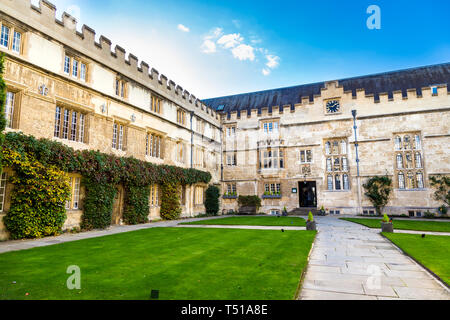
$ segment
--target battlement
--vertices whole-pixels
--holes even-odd
[[[258,116],[266,116],[270,114],[285,113],[289,111],[285,109],[290,107],[290,114],[298,111],[305,112],[306,106],[321,104],[324,100],[344,97],[348,100],[352,100],[356,107],[359,103],[377,105],[387,102],[399,103],[399,101],[419,99],[435,96],[448,96],[450,87],[450,63],[444,63],[435,65],[414,68],[342,79],[260,91],[207,99],[203,100],[206,104],[222,113],[226,114],[227,118],[233,117],[230,113],[236,112],[241,113],[248,113],[250,117],[254,114]]]
[[[450,107],[450,93],[446,84],[442,84],[424,87],[407,89],[406,94],[401,90],[392,91],[392,94],[385,92],[381,92],[377,94],[377,100],[374,93],[366,94],[366,90],[361,88],[354,91],[350,90],[344,90],[344,87],[336,81],[325,82],[325,87],[320,89],[321,94],[314,95],[312,100],[310,97],[302,97],[299,102],[293,105],[271,106],[234,110],[220,113],[223,122],[228,123],[233,123],[241,120],[252,119],[258,119],[263,120],[266,118],[277,119],[275,118],[285,119],[289,121],[295,119],[297,113],[300,117],[296,120],[302,120],[306,122],[304,123],[331,119],[342,119],[351,118],[350,110],[344,114],[339,113],[331,118],[324,114],[324,105],[327,100],[332,99],[341,99],[342,108],[357,108],[359,116],[369,116],[381,114],[385,115],[393,112],[424,111],[431,106],[445,109]],[[427,101],[433,102],[432,104]]]
[[[89,58],[100,63],[133,82],[154,91],[168,100],[190,111],[194,112],[208,121],[218,125],[220,117],[216,111],[207,106],[188,91],[151,67],[146,61],[140,61],[133,53],[126,53],[125,49],[117,45],[112,52],[112,42],[101,34],[97,43],[95,39],[96,31],[88,26],[82,25],[81,32],[77,32],[77,20],[65,11],[59,21],[56,16],[56,6],[46,0],[39,0],[39,6],[32,5],[30,0],[5,0],[0,3],[0,10],[36,30],[75,50]]]

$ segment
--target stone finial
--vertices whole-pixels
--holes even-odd
[[[174,81],[170,80],[168,85],[168,89],[174,92],[175,91],[175,87],[176,85]]]
[[[75,18],[66,12],[64,12],[62,16],[62,21],[65,27],[70,30],[76,30],[77,22]]]
[[[130,53],[129,52],[128,58],[128,62],[130,66],[133,71],[136,70],[137,70],[138,58],[134,55]]]
[[[110,40],[102,35],[101,35],[99,39],[99,43],[102,49],[102,52],[108,57],[112,56],[111,55],[111,44],[112,44]]]
[[[149,66],[146,62],[142,61],[141,60],[140,67],[140,68],[143,74],[146,76],[149,74]]]
[[[94,43],[95,41],[95,30],[94,30],[86,25],[83,25],[82,28],[82,33],[84,40],[88,42],[89,43]]]
[[[39,3],[39,7],[42,15],[43,15],[49,18],[51,20],[49,21],[54,21],[56,18],[56,6],[49,2],[45,0],[40,0]]]
[[[151,71],[150,75],[153,80],[155,81],[159,81],[159,73],[156,69],[152,68]]]
[[[168,79],[166,75],[162,74],[160,76],[159,82],[163,87],[164,90],[168,89],[167,88]]]
[[[126,52],[125,49],[124,49],[118,45],[116,45],[115,48],[115,55],[119,62],[120,61],[125,61],[125,56]]]

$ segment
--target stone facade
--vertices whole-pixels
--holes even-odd
[[[363,194],[362,184],[371,176],[387,175],[393,179],[394,189],[391,199],[386,208],[387,213],[421,216],[428,210],[434,213],[441,204],[433,200],[432,195],[434,191],[430,186],[429,175],[450,174],[450,96],[446,84],[420,88],[421,94],[417,94],[416,89],[408,90],[405,95],[395,90],[390,98],[387,92],[379,94],[379,99],[375,99],[373,94],[366,94],[364,88],[355,91],[345,90],[338,80],[325,83],[313,99],[306,97],[291,105],[251,106],[252,101],[257,101],[261,96],[268,101],[277,94],[264,92],[209,99],[204,102],[222,111],[222,124],[224,131],[223,149],[224,155],[223,190],[234,188],[239,195],[257,195],[263,198],[261,211],[265,213],[280,213],[285,206],[289,212],[299,207],[312,208],[324,208],[330,213],[341,214],[374,213],[374,207]],[[356,119],[360,174],[358,180],[352,110],[357,110]],[[236,199],[223,199],[223,211],[238,210]],[[328,101],[338,101],[339,112],[328,113],[327,106]],[[409,136],[409,147],[398,149],[395,143],[397,137],[403,138],[402,144],[407,143],[404,136]],[[332,149],[328,154],[326,146],[327,141],[337,143],[336,157]],[[397,154],[402,154],[403,167],[399,169],[397,163]],[[227,156],[236,158],[236,162],[229,166]],[[450,63],[435,69],[444,67],[449,78]],[[404,185],[400,185],[399,173],[404,173]],[[413,175],[412,180],[407,181],[408,175]],[[416,147],[414,139],[417,135],[418,139]],[[265,158],[271,152],[266,165]],[[358,189],[361,194],[359,204]],[[336,168],[335,157],[339,162]],[[337,174],[340,181],[334,180]],[[332,180],[329,186],[328,175]],[[329,165],[327,159],[333,161]]]
[[[143,61],[138,65],[138,58],[118,46],[111,50],[111,41],[102,36],[95,40],[95,31],[84,25],[81,33],[76,30],[76,20],[65,12],[59,21],[55,16],[56,8],[48,2],[41,0],[38,7],[31,5],[29,0],[6,1],[0,2],[0,30],[4,35],[0,49],[7,56],[4,77],[10,97],[9,130],[60,141],[76,149],[91,149],[120,156],[131,156],[154,163],[191,167],[211,172],[213,183],[223,186],[222,212],[237,210],[237,195],[257,195],[263,198],[262,213],[278,213],[285,207],[290,211],[300,207],[327,209],[329,213],[351,214],[372,212],[373,208],[360,187],[368,177],[388,174],[394,181],[393,197],[385,210],[389,213],[408,214],[435,210],[441,204],[433,200],[428,176],[438,174],[450,174],[450,131],[449,64],[428,68],[427,72],[412,70],[375,77],[371,76],[299,86],[298,91],[288,88],[201,101]],[[195,191],[206,185],[186,186],[181,190],[183,216],[193,216],[204,212],[204,207]],[[70,229],[78,226],[81,219],[84,190],[73,175],[73,185],[79,195],[72,199],[64,229]],[[157,186],[150,199],[149,219],[160,219]],[[119,192],[114,206],[113,223],[121,223],[123,192]],[[0,219],[9,208],[11,185],[6,182]],[[352,110],[356,110],[357,145],[353,125]],[[0,240],[8,237],[0,221]],[[359,149],[359,178],[356,163],[356,144]],[[398,167],[399,153],[403,167]],[[380,89],[393,82],[386,91]],[[403,147],[398,149],[398,137]],[[6,168],[5,174],[14,174]]]
[[[119,45],[111,52],[111,42],[102,35],[97,43],[92,28],[83,25],[82,33],[77,32],[75,19],[65,13],[61,21],[55,18],[55,7],[47,1],[40,1],[39,7],[32,6],[29,0],[1,1],[0,6],[0,30],[9,40],[2,40],[0,51],[6,54],[4,77],[10,97],[8,108],[13,111],[6,116],[11,120],[7,130],[59,141],[77,150],[91,149],[120,156],[132,156],[138,159],[160,164],[165,164],[208,171],[212,174],[212,183],[218,184],[220,180],[221,131],[219,114],[178,85],[143,62],[138,66],[136,57],[130,53],[125,59],[125,52]],[[194,188],[199,186],[205,189],[206,185],[186,186],[183,190],[182,216],[192,216],[204,213],[204,206],[194,202]],[[77,191],[77,200],[67,210],[67,219],[63,229],[76,228],[81,220],[84,191],[82,186]],[[155,192],[148,218],[152,220],[159,219],[159,205],[158,186]],[[114,208],[115,223],[121,223],[123,192],[118,195]],[[12,185],[7,182],[0,220],[8,210]],[[0,240],[8,237],[3,227],[0,223]],[[6,168],[7,175],[14,174]]]

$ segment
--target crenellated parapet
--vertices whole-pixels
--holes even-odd
[[[399,113],[420,112],[435,109],[450,109],[450,95],[447,84],[440,84],[403,90],[395,90],[391,92],[367,93],[365,88],[359,88],[355,90],[348,90],[338,81],[328,81],[320,90],[320,94],[315,94],[312,98],[303,96],[292,104],[267,106],[253,108],[231,109],[230,111],[221,113],[222,121],[228,123],[243,121],[258,121],[270,118],[279,118],[281,125],[287,123],[302,122],[306,123],[310,122],[351,119],[351,109],[358,109],[358,116],[366,117]],[[342,107],[341,111],[334,115],[326,114],[325,103],[331,99],[338,99]],[[205,100],[206,104],[213,100],[217,100],[221,103],[225,103],[223,98]]]
[[[0,3],[0,10],[10,16],[25,23],[31,28],[46,35],[56,41],[105,66],[118,74],[143,87],[152,90],[175,104],[195,113],[206,120],[218,126],[219,122],[219,116],[216,111],[208,107],[204,103],[182,87],[153,68],[146,61],[141,61],[132,53],[127,54],[125,49],[116,44],[113,50],[111,41],[103,35],[99,35],[98,42],[95,40],[96,34],[95,30],[83,24],[81,32],[77,32],[77,22],[75,18],[64,11],[60,20],[56,18],[56,6],[45,0],[39,0],[39,6],[32,5],[30,0],[5,0]]]

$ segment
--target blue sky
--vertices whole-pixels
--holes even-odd
[[[381,72],[450,61],[450,0],[412,1],[401,0],[389,1],[335,1],[331,0],[313,1],[194,1],[95,0],[50,0],[57,6],[59,19],[63,11],[68,11],[79,19],[78,29],[85,23],[97,31],[97,39],[102,34],[138,57],[198,97],[205,98],[274,88]],[[381,10],[381,30],[369,30],[365,24],[369,15],[365,12],[370,5],[378,5]]]

